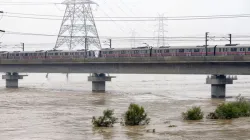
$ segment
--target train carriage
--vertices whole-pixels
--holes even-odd
[[[250,55],[250,45],[242,45],[236,44],[233,44],[229,45],[221,45],[216,47],[216,56],[221,56],[236,55]]]
[[[94,58],[96,56],[94,51],[88,51],[86,52],[85,50],[69,51],[54,50],[52,51],[48,51],[47,54],[47,58],[50,59],[82,59],[87,57],[90,58]]]
[[[161,47],[153,48],[152,51],[152,57],[157,57],[174,56],[205,56],[206,54],[205,46],[174,46],[164,46],[166,47]],[[208,52],[208,56],[210,56],[214,55],[214,46],[208,46],[207,48]]]
[[[150,57],[150,48],[148,47],[140,47],[136,48],[124,48],[126,49],[122,48],[114,49],[115,48],[102,49],[100,52],[100,57],[108,58],[111,57]]]
[[[17,60],[26,59],[45,59],[46,57],[46,51],[25,51],[23,52],[17,51],[13,52],[10,52],[8,55],[8,59],[13,59]]]
[[[3,51],[1,52],[0,53],[0,59],[8,59],[8,56],[9,52]]]

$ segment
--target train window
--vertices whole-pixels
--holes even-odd
[[[200,49],[194,49],[194,52],[200,52]]]
[[[34,52],[33,56],[37,56],[36,52],[35,54]]]
[[[121,54],[126,54],[126,51],[121,51]]]
[[[69,54],[70,53],[65,53],[65,56],[68,56]]]
[[[162,53],[162,51],[160,50],[158,50],[158,53]]]
[[[82,55],[84,55],[83,51],[81,54]]]
[[[133,52],[135,53],[133,54],[139,54],[139,51],[137,50]]]
[[[154,50],[154,53],[157,53],[157,50]]]
[[[248,51],[250,51],[250,48],[248,48]]]
[[[179,52],[183,53],[184,51],[184,49],[179,49]]]
[[[25,53],[25,56],[28,56],[28,53]]]
[[[223,49],[219,48],[219,52],[222,52],[222,50]]]
[[[78,55],[77,51],[75,54],[76,55]]]
[[[145,53],[147,54],[148,52],[146,49]]]
[[[245,47],[244,49],[243,47],[243,51],[246,51]]]
[[[164,50],[164,53],[169,53],[169,50]]]
[[[111,51],[109,51],[109,54],[113,54],[113,52]]]
[[[56,56],[58,56],[58,53],[55,53]]]
[[[245,48],[240,48],[240,51],[245,51]]]
[[[236,52],[237,50],[237,48],[231,48],[231,52]]]

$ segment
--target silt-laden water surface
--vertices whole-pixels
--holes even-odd
[[[104,139],[125,140],[137,140],[141,139],[146,140],[212,140],[236,140],[249,139],[250,135],[249,131],[250,127],[250,118],[243,118],[234,120],[216,121],[205,119],[201,121],[190,122],[182,120],[181,113],[193,106],[201,106],[203,111],[207,114],[215,109],[216,106],[224,100],[214,100],[210,99],[210,85],[205,85],[205,80],[206,76],[184,75],[114,75],[118,77],[107,85],[107,93],[91,93],[91,83],[87,82],[87,75],[80,75],[74,74],[70,75],[68,81],[65,75],[61,74],[51,74],[47,80],[44,74],[30,74],[24,80],[20,80],[20,89],[5,89],[5,80],[0,80],[0,140],[100,140]],[[116,117],[121,118],[123,113],[126,111],[130,103],[136,103],[144,106],[151,120],[150,126],[128,127],[122,126],[118,123],[113,128],[99,129],[92,128],[91,120],[93,116],[100,116],[105,108],[114,109]],[[231,96],[235,97],[239,94],[246,97],[250,95],[250,76],[239,76],[235,84],[227,86],[227,96]],[[178,127],[168,127],[175,124]],[[152,133],[153,128],[156,132]]]

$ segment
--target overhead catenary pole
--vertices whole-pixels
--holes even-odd
[[[208,49],[207,51],[208,43],[208,36],[209,32],[206,32],[205,35],[205,46],[206,56],[208,56]]]
[[[22,51],[25,51],[24,43],[21,43],[22,47]]]
[[[232,34],[229,34],[229,40],[231,46],[232,44]]]
[[[89,39],[85,38],[85,58],[87,58],[88,52],[88,40]]]
[[[109,39],[109,45],[111,49],[112,47],[112,39]]]

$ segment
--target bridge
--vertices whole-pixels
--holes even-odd
[[[26,75],[20,75],[17,73],[92,73],[92,75],[88,77],[88,80],[92,82],[92,90],[98,92],[105,92],[105,83],[116,77],[108,76],[104,73],[115,74],[185,74],[208,75],[213,75],[206,79],[207,84],[211,84],[211,96],[214,98],[225,98],[226,94],[226,84],[233,84],[233,80],[237,80],[237,77],[229,77],[224,75],[250,75],[250,56],[199,56],[195,57],[166,57],[144,58],[102,58],[70,59],[66,59],[50,60],[46,59],[42,60],[0,60],[0,72],[7,73],[1,78],[6,79],[6,88],[18,88],[18,80],[23,78]]]

